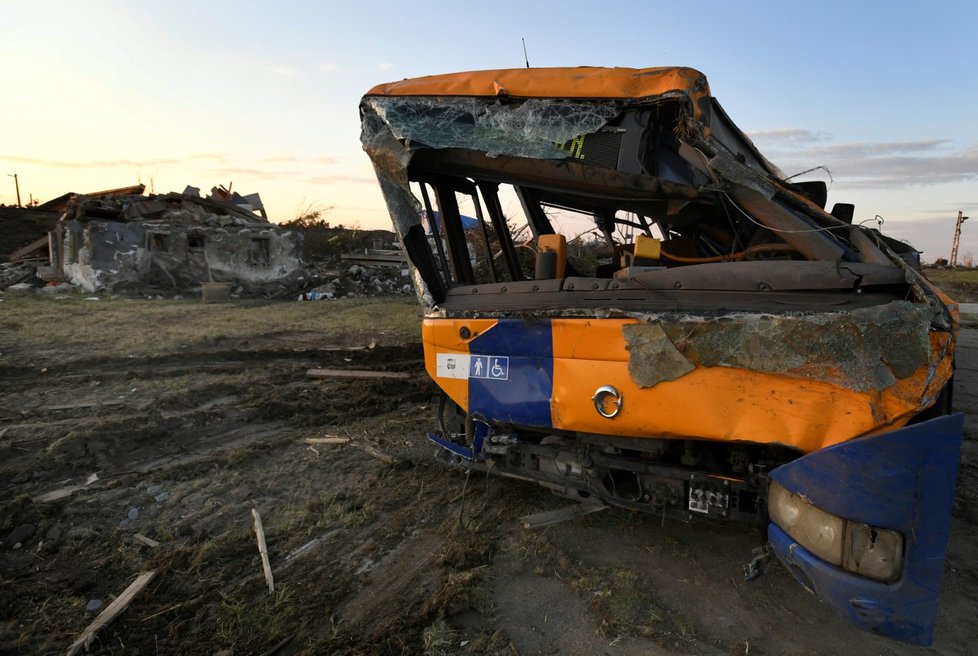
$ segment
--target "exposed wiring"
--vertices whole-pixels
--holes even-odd
[[[465,499],[469,479],[472,469],[467,469],[461,495],[461,500],[458,517],[459,525],[466,530],[471,530],[471,527],[466,525],[464,517]],[[490,474],[495,465],[495,461],[492,461],[486,469],[485,474],[485,496],[483,504],[472,516],[474,518],[479,516],[488,507],[490,493],[489,486]]]
[[[830,226],[798,230],[789,230],[770,227],[761,223],[754,218],[733,201],[726,192],[720,191],[739,212],[740,212],[751,222],[763,228],[775,233],[794,234],[801,234],[821,232],[829,232],[833,230],[847,230],[852,227],[848,224],[837,226]]]
[[[736,252],[737,247],[740,237],[739,230],[735,224],[727,206],[727,203],[720,203],[725,215],[730,226],[733,237],[733,241],[731,245],[731,253]]]
[[[760,253],[777,252],[799,252],[797,248],[787,243],[766,243],[762,244],[759,244],[746,248],[744,252],[747,257]]]
[[[877,221],[878,229],[881,229],[884,222],[884,218],[877,214],[872,218],[861,221],[856,225],[862,225],[871,221]]]
[[[667,252],[660,247],[660,257],[680,263],[707,263],[740,260],[744,258],[745,252],[734,253],[730,254],[711,257],[689,257],[674,255]]]
[[[830,189],[834,181],[833,177],[830,171],[825,165],[820,165],[795,174],[784,179],[786,182],[794,178],[820,169],[825,171],[829,177],[829,184],[828,188]]]
[[[443,393],[440,396],[437,416],[438,424],[443,436],[448,436],[444,419],[444,412],[446,408],[448,396]]]

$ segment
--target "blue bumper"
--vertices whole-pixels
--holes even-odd
[[[776,555],[801,583],[857,627],[900,640],[929,646],[932,640],[949,529],[963,428],[963,415],[959,413],[934,419],[880,435],[852,440],[812,453],[771,471],[769,477],[823,510],[846,519],[902,532],[905,540],[903,573],[895,583],[884,583],[865,578],[829,564],[810,553],[774,523],[769,526],[769,540]]]

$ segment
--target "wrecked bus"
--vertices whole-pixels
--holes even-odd
[[[537,482],[564,496],[672,517],[754,522],[766,527],[769,547],[801,583],[859,627],[905,641],[927,644],[932,640],[963,426],[962,414],[951,414],[953,358],[958,319],[956,305],[922,277],[914,249],[853,222],[853,206],[838,204],[827,212],[825,183],[794,183],[760,154],[711,95],[705,76],[690,68],[584,68],[488,70],[410,79],[374,87],[361,99],[362,139],[411,266],[415,287],[425,311],[422,329],[427,371],[444,393],[432,439],[460,466]]]

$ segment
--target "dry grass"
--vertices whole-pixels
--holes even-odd
[[[103,355],[145,357],[220,344],[225,341],[251,341],[288,334],[320,337],[326,342],[396,344],[419,339],[420,308],[413,297],[365,298],[318,302],[270,301],[243,301],[220,304],[207,304],[195,301],[114,299],[88,300],[75,296],[63,299],[5,294],[0,305],[0,351],[31,349],[39,353],[53,345],[93,356]]]

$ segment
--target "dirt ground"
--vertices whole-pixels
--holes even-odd
[[[978,386],[978,330],[964,330],[959,345],[956,404],[969,414],[934,648],[908,646],[854,630],[802,589],[779,564],[755,582],[743,582],[741,568],[763,536],[739,526],[676,523],[615,509],[534,531],[521,528],[518,517],[566,504],[532,484],[465,474],[439,465],[423,436],[434,427],[435,388],[425,375],[416,331],[388,327],[396,314],[414,325],[418,309],[402,301],[374,304],[354,328],[332,329],[328,322],[349,304],[251,304],[252,317],[306,313],[290,330],[273,331],[246,316],[235,330],[215,328],[192,300],[134,304],[130,322],[106,321],[107,305],[73,298],[62,302],[6,298],[0,308],[0,654],[62,654],[92,619],[142,571],[157,575],[126,611],[96,637],[91,650],[99,654],[738,654],[970,654],[978,650]],[[407,372],[408,380],[315,379],[305,376],[309,367]],[[253,529],[252,507],[262,513],[276,593],[268,595]],[[325,435],[350,438],[346,444],[306,444]],[[154,548],[133,540],[137,533],[161,543]],[[168,326],[180,326],[180,334],[163,340]]]

